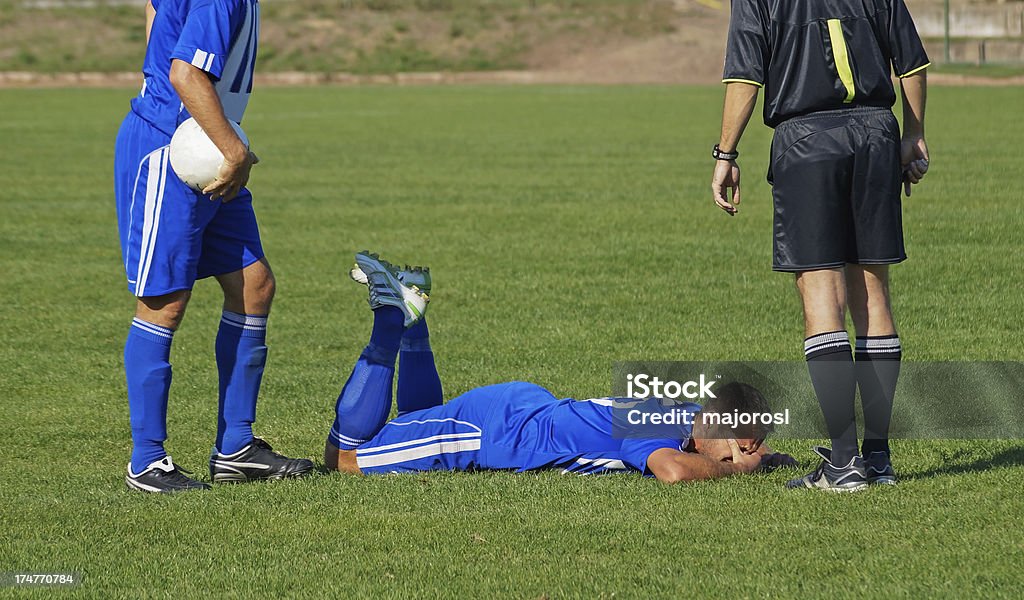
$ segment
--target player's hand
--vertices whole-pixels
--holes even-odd
[[[717,160],[711,186],[715,203],[732,217],[739,211],[737,206],[740,202],[740,169],[735,161]]]
[[[204,189],[202,193],[210,195],[210,200],[222,199],[226,202],[232,200],[247,183],[250,175],[251,167],[259,162],[259,158],[252,152],[247,150],[242,159],[233,161],[226,158],[219,168],[217,179]]]
[[[794,467],[798,466],[797,460],[788,454],[780,453],[769,453],[761,456],[761,469],[765,471],[772,471],[778,468],[789,467]]]
[[[751,473],[758,469],[761,465],[761,455],[755,452],[749,453],[745,453],[739,446],[735,439],[731,438],[726,440],[732,452],[732,463],[737,472],[746,473]]]
[[[927,146],[923,137],[903,138],[901,145],[901,164],[903,171],[903,183],[906,196],[911,196],[911,185],[919,183],[927,172],[929,164],[929,156]]]

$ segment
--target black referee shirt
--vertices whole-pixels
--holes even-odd
[[[905,77],[926,68],[930,63],[904,0],[733,0],[723,82],[750,82],[765,88],[764,120],[771,128],[792,117],[818,111],[854,106],[891,107],[897,99],[890,76],[890,64],[898,77]]]

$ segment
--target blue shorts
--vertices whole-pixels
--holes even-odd
[[[174,173],[169,164],[169,137],[130,111],[118,134],[115,151],[115,192],[120,242],[129,290],[137,297],[157,296],[176,291],[191,289],[197,279],[238,271],[264,257],[250,192],[245,188],[230,202],[214,201],[186,186]]]
[[[357,448],[357,464],[363,473],[394,473],[436,470],[454,470],[467,471],[485,467],[480,462],[480,451],[491,405],[501,394],[494,389],[504,387],[498,385],[474,389],[444,404],[406,414],[390,421],[370,440]]]
[[[357,448],[357,464],[363,473],[398,473],[436,470],[521,469],[529,460],[515,451],[514,444],[505,439],[512,432],[521,432],[515,423],[508,422],[506,412],[519,406],[528,407],[554,400],[549,391],[537,385],[523,382],[511,382],[476,388],[442,405],[406,414],[389,422],[370,440]]]

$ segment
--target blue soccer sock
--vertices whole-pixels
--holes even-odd
[[[373,437],[384,426],[391,409],[395,364],[404,328],[404,315],[400,309],[390,306],[383,306],[374,310],[374,323],[370,341],[358,359],[338,398],[336,405],[336,417],[327,440],[338,449],[352,450]]]
[[[162,443],[167,439],[166,426],[166,417],[169,389],[173,372],[168,359],[175,331],[135,318],[129,331],[124,350],[124,362],[127,385],[131,431],[133,446],[130,466],[133,473],[139,474],[152,463],[167,456]]]
[[[443,401],[442,386],[429,341],[429,334],[425,317],[406,330],[401,342],[399,357],[399,371],[396,402],[399,415],[440,405]]]
[[[222,454],[229,455],[237,452],[253,441],[252,425],[255,420],[257,399],[267,357],[266,335],[267,315],[245,315],[224,310],[215,345],[215,351],[219,377],[218,427],[215,447]]]

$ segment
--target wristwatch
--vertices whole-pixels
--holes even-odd
[[[715,143],[712,153],[713,158],[717,160],[725,160],[729,161],[734,160],[739,157],[739,153],[737,149],[732,152],[725,152],[719,149],[719,145]]]

